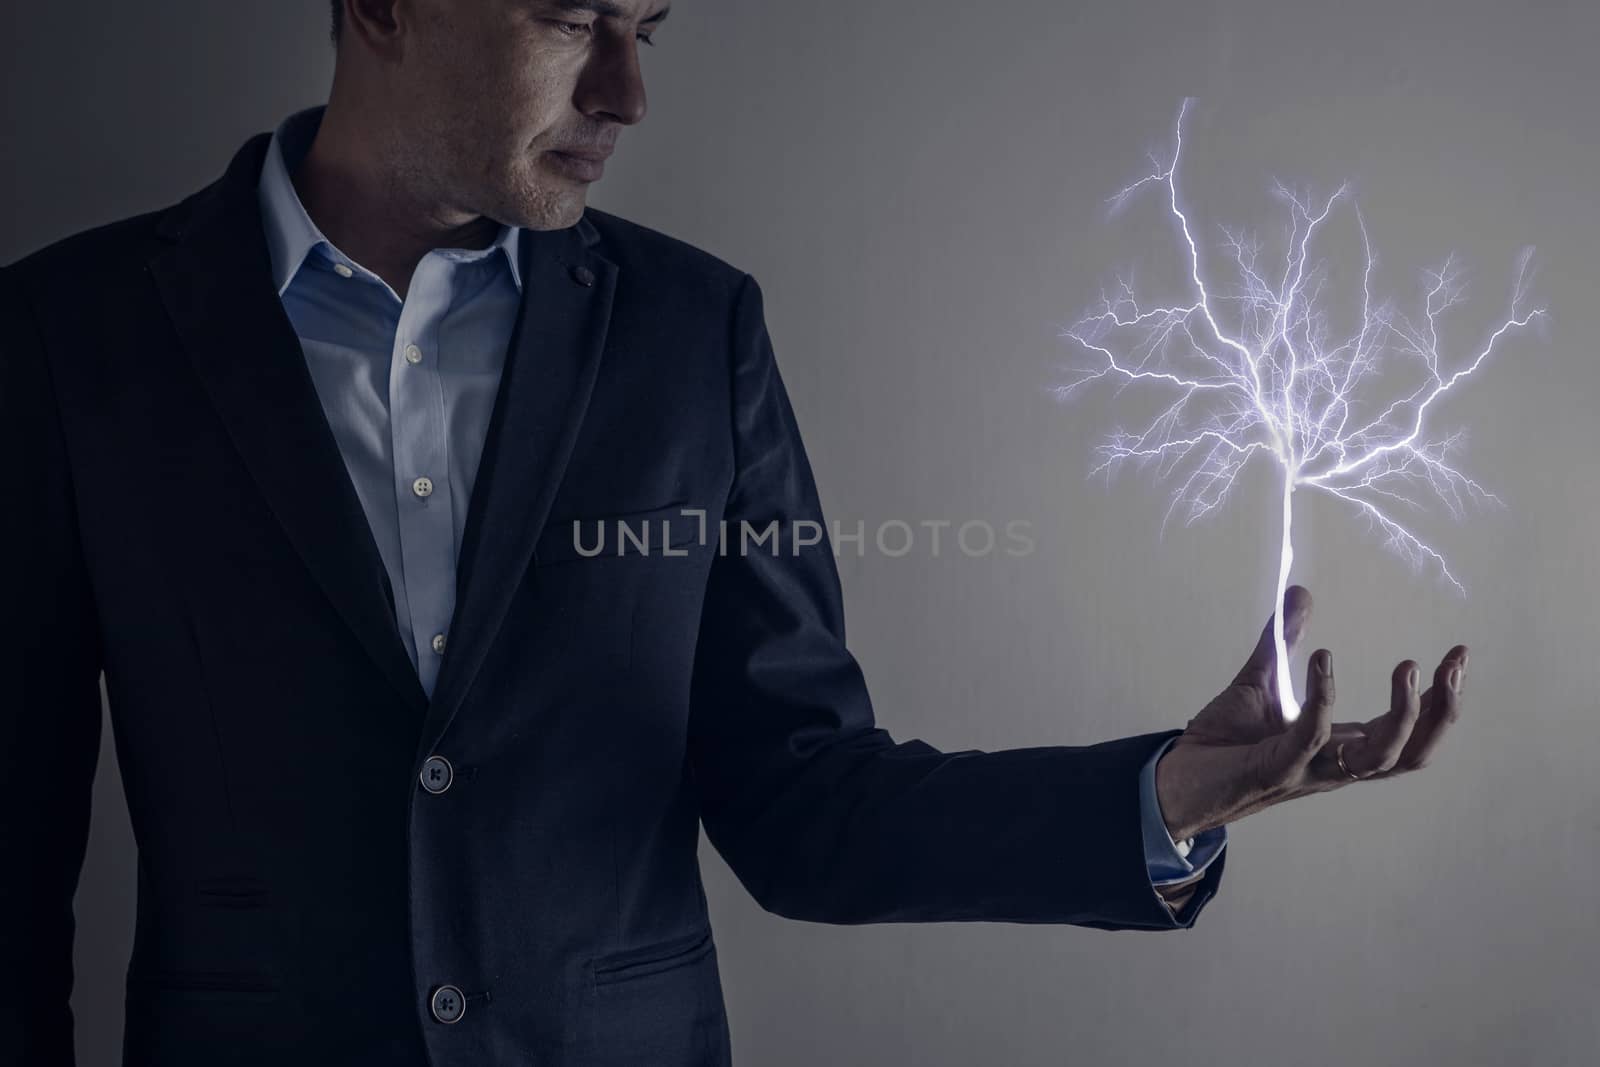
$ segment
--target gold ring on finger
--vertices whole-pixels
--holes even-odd
[[[1345,762],[1344,753],[1345,743],[1342,742],[1336,746],[1335,754],[1337,766],[1350,780],[1360,780],[1360,776],[1351,771]]]

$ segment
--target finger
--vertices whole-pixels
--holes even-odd
[[[1365,739],[1369,734],[1368,724],[1349,722],[1335,722],[1332,727],[1330,741],[1334,743]]]
[[[1275,615],[1268,619],[1256,645],[1232,684],[1256,685],[1275,693],[1275,676],[1271,673],[1275,665],[1276,655],[1274,635]],[[1312,601],[1310,591],[1299,585],[1290,585],[1285,592],[1283,610],[1286,648],[1292,650],[1304,629],[1311,613]]]
[[[1309,621],[1310,607],[1308,591],[1303,607],[1296,607],[1293,612],[1286,612],[1284,637],[1286,658],[1293,655]],[[1265,684],[1265,691],[1273,697],[1277,697],[1279,661],[1274,654],[1270,657]],[[1268,641],[1270,645],[1272,640],[1269,628]],[[1286,590],[1286,601],[1289,596]]]
[[[1357,741],[1364,741],[1370,736],[1372,728],[1371,723],[1335,722],[1331,725],[1330,737],[1308,767],[1308,775],[1322,788],[1334,788],[1353,780],[1337,766],[1338,747]]]
[[[1415,661],[1404,660],[1392,671],[1390,712],[1375,721],[1366,740],[1347,742],[1344,754],[1345,766],[1359,778],[1385,773],[1394,766],[1411,736],[1420,715],[1419,669]]]
[[[1468,651],[1467,646],[1457,645],[1450,650],[1435,671],[1434,677],[1436,685],[1447,677],[1449,666],[1458,662],[1465,673]],[[1370,733],[1388,713],[1385,713],[1358,725]],[[1428,705],[1434,686],[1422,692],[1422,720],[1427,717]],[[1418,727],[1419,731],[1423,724],[1420,718]]]
[[[1307,665],[1306,697],[1299,716],[1288,728],[1292,741],[1295,759],[1300,768],[1306,766],[1326,744],[1332,735],[1332,721],[1335,689],[1330,650],[1320,648],[1311,656]]]
[[[1387,773],[1394,774],[1419,769],[1430,761],[1445,734],[1459,716],[1460,705],[1461,677],[1465,672],[1468,651],[1465,645],[1457,645],[1449,652],[1436,668],[1432,687],[1423,694],[1418,722],[1394,767]],[[1458,669],[1461,673],[1452,685],[1451,674]]]

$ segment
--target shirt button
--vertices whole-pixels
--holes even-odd
[[[435,989],[430,1000],[430,1008],[435,1019],[443,1023],[455,1023],[464,1015],[465,999],[460,989],[452,985],[441,985]]]
[[[439,794],[448,789],[453,779],[453,768],[447,759],[439,755],[429,756],[422,767],[420,778],[422,788],[433,794]]]
[[[420,363],[422,359],[422,353],[419,347],[414,344],[408,344],[404,350],[404,355],[407,361],[412,364]]]
[[[424,498],[428,497],[434,488],[430,478],[423,476],[415,479],[412,484],[413,490],[416,496]]]
[[[431,644],[433,649],[436,653],[441,654],[445,651],[446,637],[442,632],[433,636]]]
[[[349,278],[354,274],[351,268],[344,264],[335,262],[333,266],[334,271],[342,277]]]

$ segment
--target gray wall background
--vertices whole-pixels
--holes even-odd
[[[1241,482],[1224,514],[1157,539],[1170,485],[1130,470],[1107,487],[1086,478],[1094,447],[1131,409],[1101,390],[1065,410],[1040,392],[1070,352],[1055,333],[1148,240],[1148,211],[1108,223],[1102,201],[1165,145],[1178,99],[1196,94],[1187,190],[1203,223],[1275,223],[1267,181],[1356,182],[1395,295],[1414,295],[1416,272],[1454,250],[1470,270],[1462,339],[1502,310],[1516,250],[1535,243],[1553,329],[1507,347],[1434,424],[1470,428],[1465,467],[1511,508],[1425,522],[1468,587],[1465,601],[1433,572],[1414,575],[1344,511],[1303,500],[1296,575],[1318,598],[1307,650],[1334,648],[1342,718],[1364,719],[1384,708],[1389,668],[1408,655],[1430,667],[1456,641],[1472,646],[1464,719],[1434,765],[1416,776],[1292,803],[1234,826],[1226,885],[1193,931],[1165,935],[1006,924],[828,927],[763,914],[702,843],[737,1056],[742,1064],[1232,1064],[1593,1064],[1600,1038],[1595,886],[1600,877],[1600,704],[1592,671],[1600,628],[1600,479],[1593,470],[1600,369],[1592,342],[1600,227],[1594,59],[1600,8],[1585,2],[1326,3],[1171,0],[1075,5],[1032,0],[973,3],[680,1],[645,62],[652,114],[623,144],[591,202],[696,243],[754,273],[831,518],[1031,521],[1037,550],[1025,558],[929,552],[841,559],[851,636],[885,727],[948,749],[1082,743],[1180,724],[1230,680],[1269,612],[1278,530],[1265,466]],[[74,230],[169,203],[217,176],[242,139],[325,95],[333,63],[322,2],[126,4],[10,5],[4,47],[4,261]],[[108,732],[81,895],[77,1006],[83,1064],[114,1063],[132,918],[135,855]]]

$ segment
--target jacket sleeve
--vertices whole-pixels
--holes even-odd
[[[746,274],[736,299],[732,329],[735,472],[724,514],[727,546],[712,561],[696,654],[689,734],[690,762],[708,838],[762,908],[795,919],[834,923],[982,920],[1063,923],[1108,929],[1188,927],[1214,891],[1223,871],[1220,855],[1183,911],[1175,916],[1151,886],[1143,848],[1139,778],[1145,762],[1176,730],[1088,745],[943,752],[917,739],[897,743],[875,720],[862,672],[846,646],[840,582],[829,540],[806,546],[823,520],[814,481],[766,329],[760,287]],[[776,521],[777,539],[755,542]]]
[[[73,1017],[69,1002],[73,984],[74,897],[86,849],[93,782],[99,748],[102,711],[99,680],[103,653],[82,553],[63,434],[37,325],[16,288],[15,268],[0,268],[0,427],[9,463],[9,500],[0,510],[7,575],[0,658],[6,693],[0,700],[0,775],[9,798],[0,807],[0,947],[0,1062],[27,1067],[61,1067],[74,1062]]]

